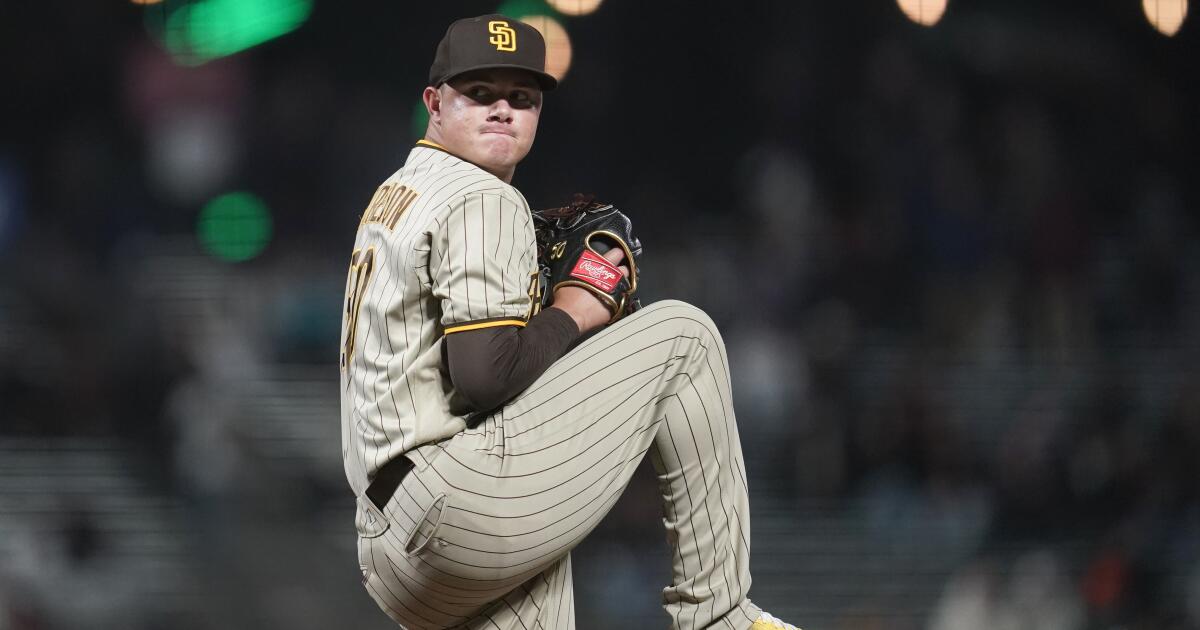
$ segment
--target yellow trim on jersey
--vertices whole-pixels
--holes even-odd
[[[419,139],[416,144],[420,145],[424,145],[444,151],[449,152],[445,147],[437,143],[424,139]]]
[[[445,329],[445,334],[449,334],[454,333],[491,327],[512,325],[520,327],[526,326],[527,322],[517,319],[502,320],[461,325],[462,326],[455,326]]]

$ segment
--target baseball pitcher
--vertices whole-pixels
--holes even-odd
[[[746,478],[734,414],[725,347],[711,319],[693,305],[665,300],[640,309],[635,295],[641,247],[626,216],[611,206],[581,198],[562,208],[534,213],[510,180],[533,144],[545,93],[557,85],[545,69],[545,43],[536,29],[503,15],[488,15],[453,22],[437,49],[423,97],[429,125],[401,168],[379,187],[361,217],[348,271],[340,352],[342,441],[346,475],[357,498],[358,557],[365,587],[382,610],[404,628],[573,629],[574,623],[570,551],[594,529],[623,491],[643,456],[649,454],[660,479],[664,526],[673,547],[673,576],[662,597],[673,628],[791,629],[748,600],[750,530]]]

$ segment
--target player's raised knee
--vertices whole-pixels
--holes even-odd
[[[718,327],[704,310],[694,305],[680,300],[670,299],[655,302],[643,310],[657,311],[658,316],[668,319],[678,326],[685,335],[690,332],[694,335],[707,335],[723,343]]]

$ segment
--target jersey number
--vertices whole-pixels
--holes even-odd
[[[344,323],[345,337],[342,345],[340,361],[341,369],[345,370],[353,358],[355,345],[355,339],[361,303],[375,265],[375,249],[373,246],[364,250],[356,249],[352,254],[351,263],[348,274],[344,310]]]

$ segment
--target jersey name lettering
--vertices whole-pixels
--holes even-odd
[[[380,224],[386,226],[389,231],[394,230],[401,216],[412,204],[418,196],[417,192],[403,185],[395,185],[390,184],[379,187],[362,217],[359,227],[371,224]]]

